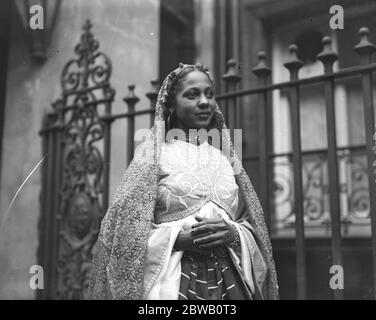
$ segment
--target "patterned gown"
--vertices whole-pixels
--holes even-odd
[[[239,214],[239,208],[238,189],[232,168],[227,158],[217,149],[205,142],[198,146],[177,139],[162,145],[160,164],[160,177],[157,200],[152,230],[149,236],[145,275],[145,299],[190,299],[206,300],[263,299],[260,293],[266,274],[266,266],[252,234],[250,223]],[[197,223],[196,216],[211,218],[221,217],[234,226],[239,234],[240,244],[235,248],[224,246],[215,248],[209,255],[202,255],[188,251],[184,252],[174,250],[174,244],[180,231],[186,229],[190,229],[193,224]]]

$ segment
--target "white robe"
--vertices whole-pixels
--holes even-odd
[[[180,231],[184,229],[190,229],[193,224],[197,223],[196,216],[207,218],[216,218],[221,217],[230,223],[234,224],[239,232],[241,245],[238,251],[228,247],[229,255],[239,270],[251,293],[255,294],[255,285],[260,293],[266,276],[267,268],[252,233],[252,228],[249,222],[243,219],[238,223],[234,221],[238,203],[238,190],[230,163],[218,150],[206,143],[200,146],[180,141],[163,145],[161,156],[161,169],[164,177],[160,183],[157,209],[155,218],[158,223],[154,223],[149,236],[145,267],[144,292],[144,299],[153,300],[178,300],[181,272],[181,259],[184,252],[173,250],[174,244]]]

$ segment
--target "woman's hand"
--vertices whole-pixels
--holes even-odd
[[[174,249],[178,251],[192,251],[201,254],[208,254],[212,251],[211,250],[203,249],[199,248],[194,242],[198,239],[204,235],[209,235],[210,233],[199,234],[196,236],[192,234],[190,230],[181,230],[176,240],[174,245]]]
[[[205,249],[203,250],[211,249],[218,246],[232,244],[237,238],[237,231],[235,227],[221,218],[209,219],[205,219],[197,217],[196,218],[199,222],[192,226],[191,234],[195,237],[194,245],[200,249]]]

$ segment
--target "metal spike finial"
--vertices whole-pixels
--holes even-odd
[[[252,70],[254,74],[258,77],[266,77],[271,74],[271,70],[269,67],[266,62],[267,60],[267,55],[265,51],[259,51],[258,54],[258,63]]]
[[[151,82],[150,80],[151,86],[150,90],[146,93],[146,96],[151,100],[156,98],[158,94],[159,80],[152,80]]]
[[[323,50],[317,55],[317,59],[319,59],[323,64],[325,73],[329,73],[332,72],[333,67],[333,63],[338,59],[338,55],[332,49],[332,41],[331,37],[327,36],[326,36],[322,38]]]
[[[332,45],[331,47],[332,41],[331,37],[327,36],[324,36],[322,40],[323,48],[323,49],[317,56],[318,59],[322,61],[333,61],[333,62],[338,59],[338,55],[333,51],[332,50]]]
[[[288,49],[289,53],[290,53],[291,59],[298,60],[299,60],[298,55],[297,57],[298,52],[298,48],[296,44],[291,44]]]
[[[152,91],[154,91],[158,93],[159,87],[158,89],[159,85],[159,81],[160,80],[157,79],[153,80],[150,82],[151,84]]]
[[[232,70],[235,71],[237,64],[236,60],[234,59],[229,59],[227,62],[228,71],[229,73],[231,69]]]
[[[376,50],[376,46],[372,43],[369,40],[369,29],[365,27],[361,27],[359,31],[360,39],[359,43],[354,47],[354,51],[360,55],[372,55]]]
[[[238,72],[239,67],[238,64],[235,59],[229,59],[227,62],[227,73],[222,76],[223,79],[227,82],[231,82],[236,83],[240,81],[241,77]]]
[[[284,65],[290,72],[290,77],[292,80],[298,78],[298,73],[299,69],[305,64],[298,57],[298,49],[297,45],[293,44],[291,45],[290,45],[288,49],[290,56],[288,60]]]
[[[261,62],[262,61],[266,62],[267,56],[266,52],[264,51],[259,51],[258,54],[258,58]]]
[[[362,37],[363,35],[368,36],[369,32],[369,29],[366,27],[361,27],[359,31],[359,33]]]
[[[128,92],[127,96],[123,99],[128,105],[133,105],[137,103],[140,99],[136,96],[134,91],[135,89],[135,85],[133,84],[129,85],[128,86]]]

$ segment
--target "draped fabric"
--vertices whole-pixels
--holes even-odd
[[[89,288],[89,298],[94,299],[145,299],[145,271],[147,267],[147,251],[157,213],[162,223],[168,215],[163,215],[163,210],[168,212],[168,208],[157,208],[158,189],[163,178],[160,161],[161,157],[162,147],[165,142],[165,128],[164,115],[166,101],[172,78],[170,73],[165,79],[160,89],[156,105],[154,127],[146,134],[144,142],[140,144],[131,163],[125,171],[111,204],[101,223],[101,227],[97,242],[94,248],[92,270]],[[223,154],[227,157],[232,167],[239,194],[243,201],[245,214],[237,225],[238,230],[242,232],[242,245],[247,246],[249,241],[243,235],[252,230],[250,237],[254,237],[267,268],[267,272],[261,290],[261,295],[267,299],[278,299],[278,286],[271,246],[262,208],[250,180],[234,150],[221,110],[217,104],[215,109],[214,122],[214,127],[221,131],[223,137],[221,146]],[[217,199],[217,205],[221,205],[230,212],[234,209],[231,203],[226,202],[225,197]],[[214,195],[210,200],[214,202]],[[244,256],[245,259],[253,257]],[[185,64],[182,68],[189,66]],[[191,205],[186,203],[187,207]]]

